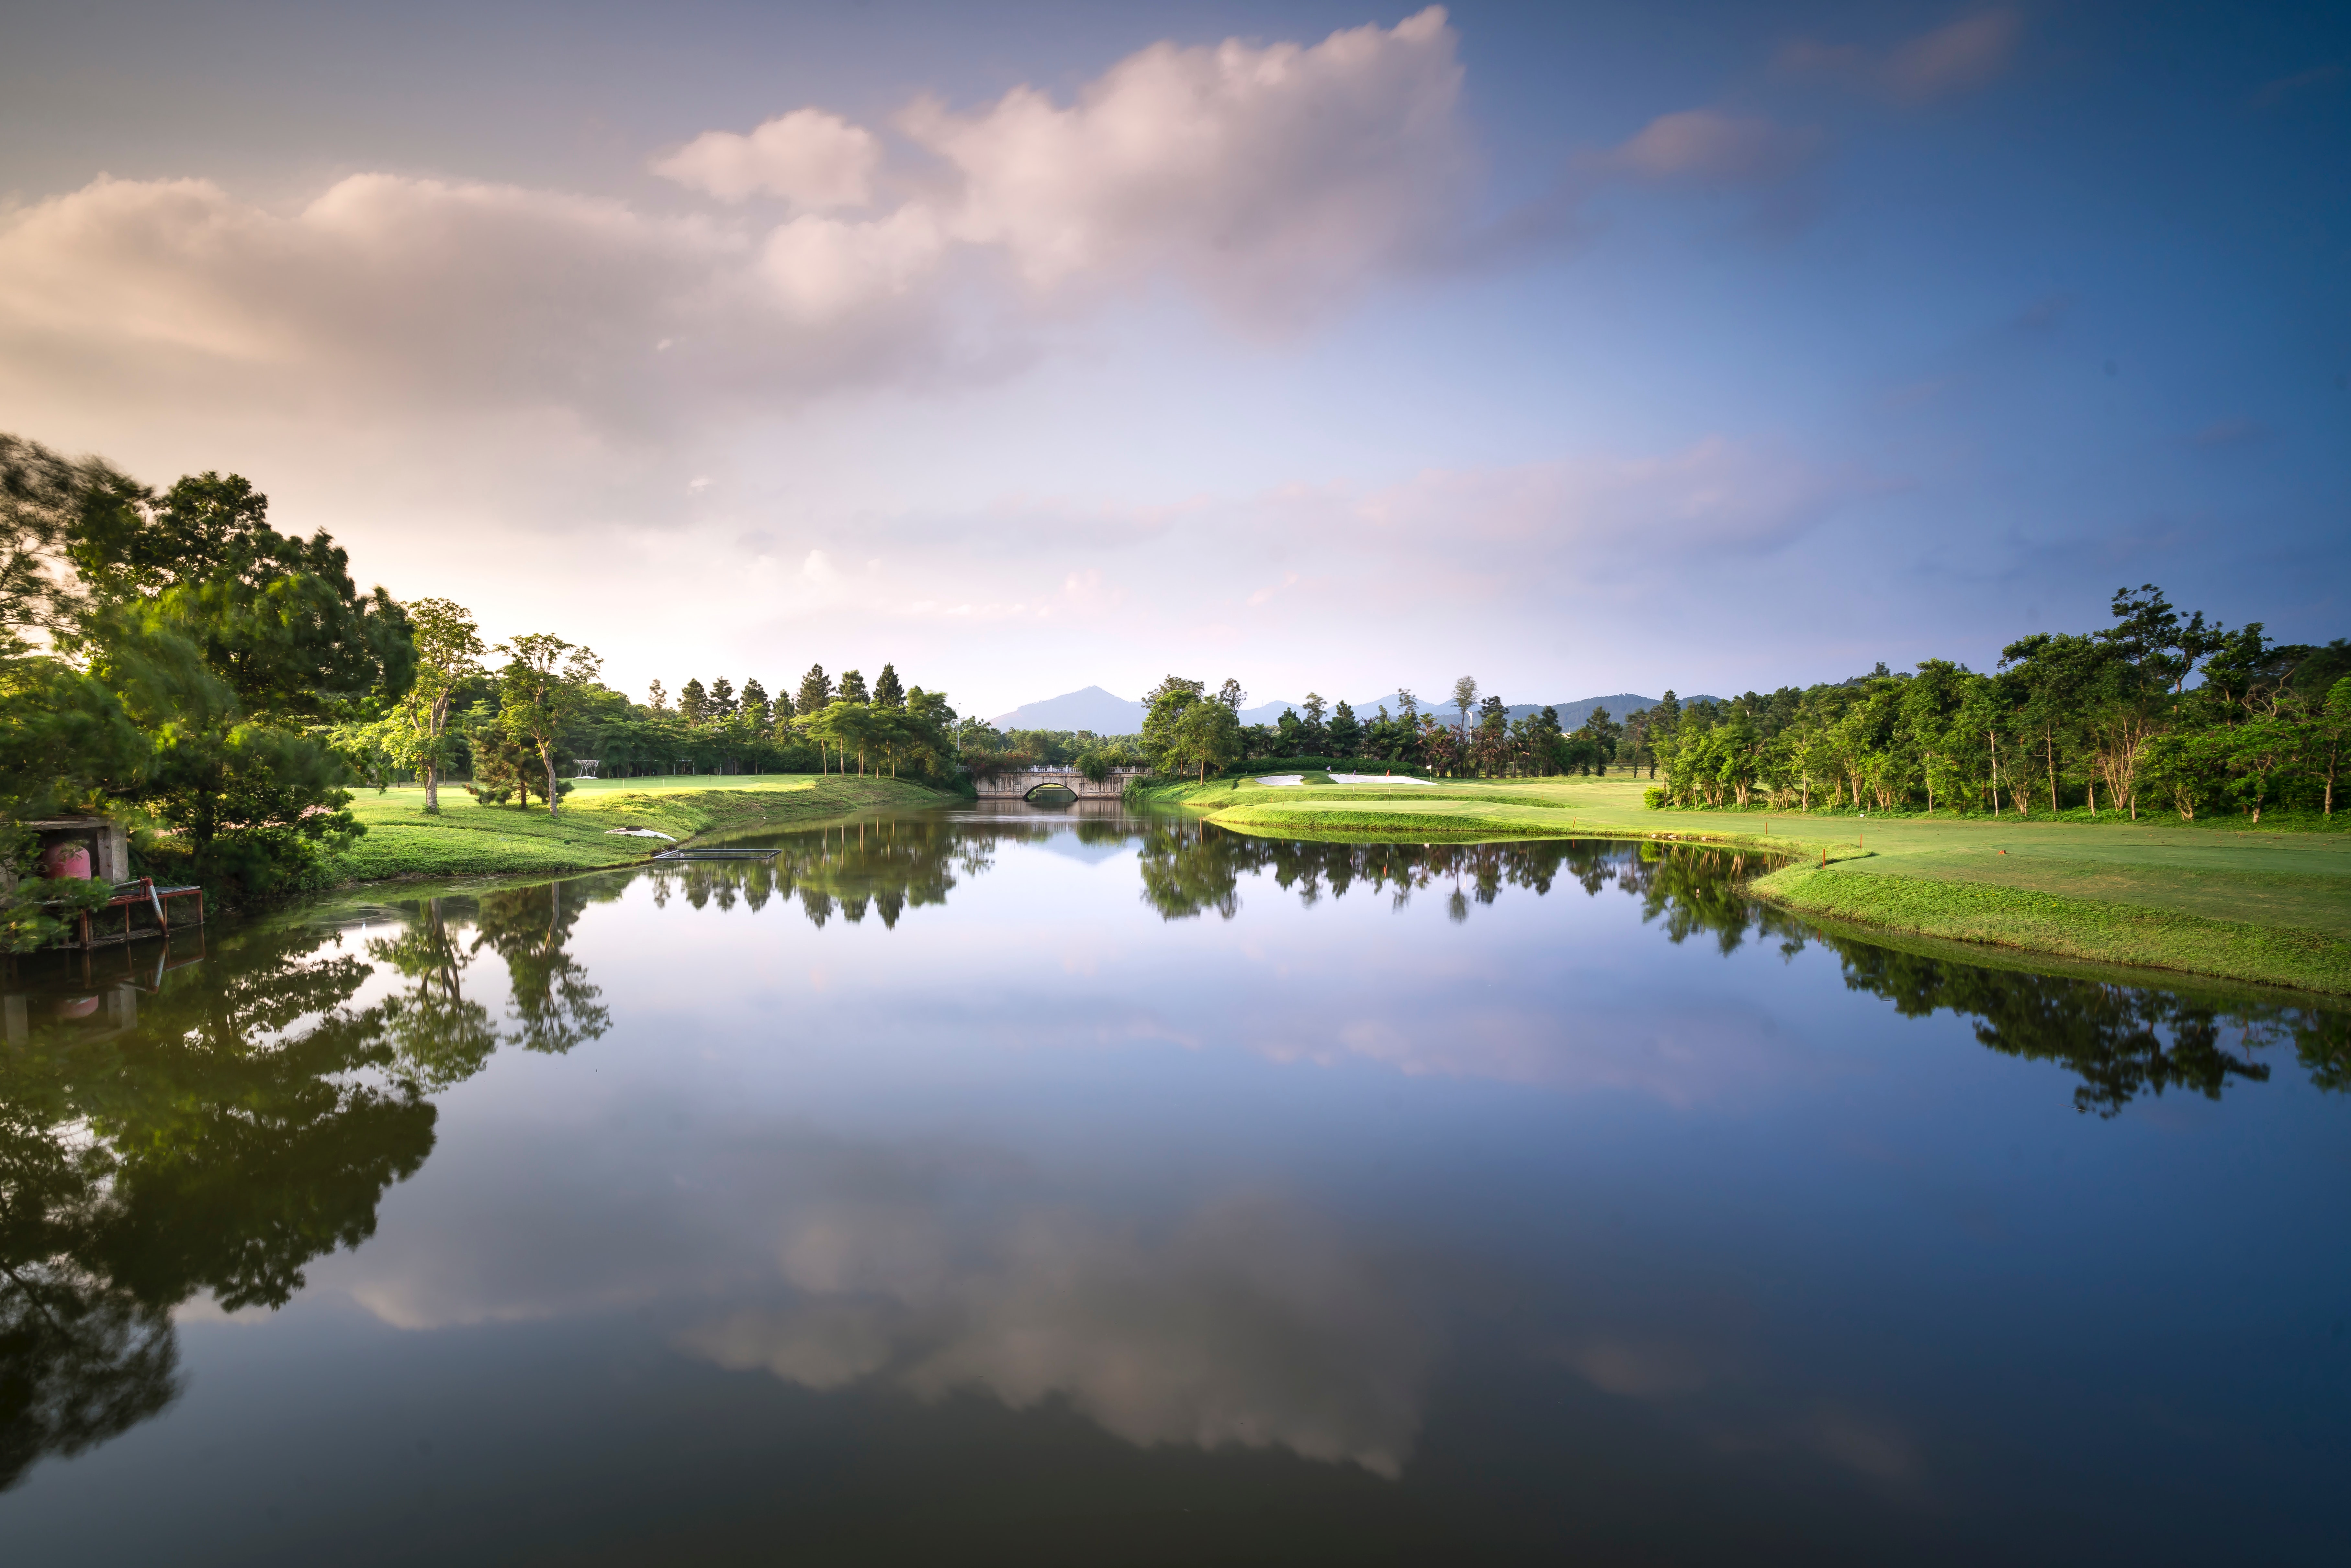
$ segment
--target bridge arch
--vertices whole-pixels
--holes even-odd
[[[1073,767],[1047,765],[977,779],[975,786],[980,799],[1019,799],[1027,802],[1046,789],[1063,789],[1079,800],[1120,800],[1129,780],[1145,771],[1140,768],[1118,768],[1102,780],[1092,780]]]

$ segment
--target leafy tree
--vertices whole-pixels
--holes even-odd
[[[2335,681],[2310,725],[2306,751],[2324,783],[2324,813],[2331,820],[2333,797],[2347,737],[2351,737],[2351,674]]]
[[[866,684],[860,671],[849,670],[841,675],[837,700],[862,705],[871,702]]]
[[[392,755],[417,769],[426,792],[424,812],[438,814],[438,783],[451,754],[448,723],[451,704],[464,677],[479,671],[479,658],[486,651],[470,612],[445,599],[427,598],[406,606],[417,653],[417,677],[401,708]]]
[[[601,663],[591,651],[549,634],[533,632],[497,646],[510,657],[501,674],[500,727],[509,737],[533,745],[543,765],[549,815],[559,814],[559,800],[557,777],[557,748],[566,725],[580,707],[600,672]]]
[[[1162,773],[1176,773],[1189,761],[1181,731],[1184,716],[1192,707],[1205,701],[1205,683],[1170,674],[1144,696],[1146,711],[1141,731],[1141,744],[1154,769]]]
[[[1466,737],[1468,713],[1477,701],[1479,690],[1479,684],[1473,677],[1465,675],[1457,679],[1452,691],[1452,702],[1460,716],[1457,728]]]
[[[741,714],[756,731],[764,731],[771,721],[772,716],[769,699],[763,686],[755,679],[747,679],[744,685],[741,695]]]
[[[527,811],[533,793],[538,793],[538,758],[534,746],[507,733],[500,722],[497,710],[486,702],[470,709],[464,726],[473,758],[472,777],[465,785],[467,792],[485,804],[502,805],[514,799]],[[569,783],[558,783],[559,793],[569,790]]]
[[[865,775],[867,748],[878,738],[877,712],[868,702],[839,698],[819,713],[802,719],[803,727],[821,743],[830,745],[841,760],[841,772],[846,772],[846,758],[853,751],[857,758],[859,777]],[[842,690],[849,690],[849,681],[844,677]]]
[[[902,706],[905,699],[904,693],[893,666],[886,662],[874,684],[872,702],[876,707],[893,708]]]
[[[650,683],[648,690],[648,707],[656,714],[669,712],[669,698],[663,683],[656,679]]]
[[[709,691],[705,716],[724,721],[737,712],[736,692],[730,680],[723,676],[715,680]]]
[[[266,523],[267,499],[240,476],[209,473],[182,479],[162,497],[113,486],[89,496],[67,530],[65,552],[87,590],[58,643],[113,693],[152,745],[152,758],[131,795],[175,831],[198,875],[225,891],[255,891],[312,874],[321,852],[363,831],[345,810],[350,769],[322,731],[326,727],[381,714],[406,694],[415,675],[415,651],[407,615],[381,588],[362,596],[349,576],[346,555],[323,531],[305,540],[279,534]]]
[[[681,716],[690,725],[700,725],[711,713],[711,702],[709,695],[697,677],[690,677],[679,695],[678,706]]]

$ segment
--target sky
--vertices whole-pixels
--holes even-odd
[[[1465,672],[1511,703],[1628,692],[1763,690],[1948,656],[1986,669],[2021,634],[2097,626],[2116,587],[2156,581],[2179,603],[2296,642],[2351,636],[2351,13],[2339,5],[1629,4],[1145,4],[120,5],[98,1],[0,16],[0,430],[108,458],[153,485],[209,468],[253,478],[281,529],[332,532],[363,582],[470,605],[492,638],[547,631],[595,648],[615,686],[895,666],[976,714],[1095,684],[1131,698],[1172,672],[1277,697],[1413,686],[1426,698]]]

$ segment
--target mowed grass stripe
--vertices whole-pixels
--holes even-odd
[[[2102,962],[2194,972],[2265,984],[2351,994],[2351,943],[2320,931],[2210,917],[2172,909],[1993,884],[1865,874],[1842,865],[1825,870],[1798,864],[1774,873],[1753,883],[1756,893],[1794,911],[1970,942],[1990,943]]]

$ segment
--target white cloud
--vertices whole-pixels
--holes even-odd
[[[763,193],[780,197],[807,211],[863,206],[869,203],[883,150],[872,133],[824,110],[803,108],[767,120],[747,135],[720,131],[705,131],[674,154],[653,162],[653,172],[729,203]]]
[[[1392,28],[1358,27],[1313,45],[1154,46],[1114,66],[1066,109],[1027,87],[967,117],[925,100],[904,116],[911,136],[946,164],[949,179],[870,215],[883,151],[872,134],[820,110],[794,110],[745,135],[714,131],[654,165],[663,174],[733,204],[764,192],[796,209],[772,224],[746,210],[658,217],[610,199],[504,185],[365,172],[341,180],[291,214],[244,201],[208,180],[112,181],[0,212],[0,397],[181,403],[197,388],[214,410],[270,408],[293,417],[444,413],[455,408],[561,409],[597,427],[648,431],[860,386],[930,383],[956,364],[1016,364],[1036,305],[1161,273],[1177,278],[1232,321],[1275,330],[1314,317],[1382,273],[1409,266],[1458,213],[1466,145],[1453,114],[1460,74],[1442,11],[1430,9]]]
[[[606,425],[659,423],[746,392],[789,396],[900,371],[926,347],[909,313],[842,290],[822,255],[774,259],[738,230],[698,217],[651,218],[616,202],[514,187],[368,174],[343,179],[290,216],[239,201],[208,181],[108,181],[0,215],[0,379],[175,404],[195,385],[213,402],[345,417],[358,410],[425,414],[455,407],[563,408]]]
[[[1427,260],[1436,236],[1458,217],[1470,154],[1454,113],[1462,75],[1443,9],[1432,6],[1386,30],[1372,25],[1337,33],[1310,48],[1289,43],[1255,47],[1232,38],[1213,48],[1155,45],[1123,61],[1062,109],[1036,89],[1019,88],[978,115],[958,116],[930,101],[918,104],[903,119],[907,134],[945,159],[964,180],[947,221],[960,238],[1006,247],[1024,279],[1040,290],[1080,277],[1172,271],[1247,324],[1279,330],[1351,292],[1374,273]]]
[[[977,1250],[951,1245],[939,1212],[918,1199],[817,1211],[802,1218],[784,1241],[785,1275],[802,1294],[789,1306],[731,1311],[680,1334],[681,1346],[733,1370],[758,1369],[820,1391],[881,1375],[925,1397],[977,1389],[1019,1410],[1059,1398],[1113,1435],[1139,1445],[1280,1447],[1312,1460],[1352,1463],[1395,1478],[1410,1454],[1435,1344],[1404,1300],[1324,1224],[1298,1210],[1258,1202],[1213,1205],[1156,1240],[1064,1208],[1025,1213]]]

